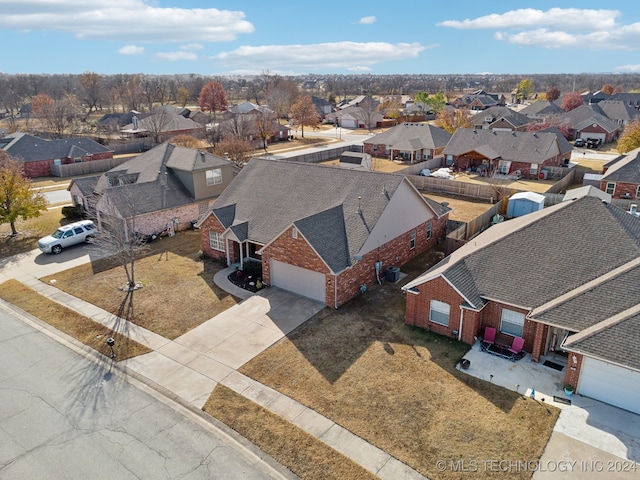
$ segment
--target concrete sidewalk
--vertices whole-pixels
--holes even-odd
[[[179,397],[194,408],[201,409],[216,385],[220,383],[289,421],[351,459],[369,471],[385,479],[424,479],[421,474],[325,417],[284,395],[239,373],[237,369],[283,337],[325,307],[319,303],[277,288],[268,288],[255,295],[245,291],[235,292],[236,287],[226,280],[226,275],[233,269],[225,269],[214,278],[220,287],[235,295],[239,293],[248,298],[174,340],[170,340],[115,316],[104,310],[59,290],[52,285],[44,283],[30,275],[20,275],[20,281],[43,295],[151,348],[153,352],[119,362],[119,367],[136,373]]]

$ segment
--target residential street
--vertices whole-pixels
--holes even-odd
[[[256,455],[257,449],[246,447],[194,414],[172,407],[167,400],[161,401],[159,396],[146,393],[110,371],[108,362],[98,366],[20,320],[4,306],[0,306],[0,402],[0,478],[8,479],[64,478],[69,479],[120,479],[203,478],[246,479],[283,478]]]

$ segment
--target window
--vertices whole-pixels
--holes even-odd
[[[389,145],[385,145],[385,154],[388,154],[386,155],[390,154],[390,147]]]
[[[377,152],[378,148],[378,145],[376,144],[374,144],[372,148],[373,150],[373,152]]]
[[[431,322],[439,324],[445,326],[449,327],[449,321],[450,305],[440,301],[436,300],[430,300],[430,314],[429,319]]]
[[[207,186],[217,185],[222,183],[222,170],[220,169],[213,169],[211,170],[207,170],[206,173],[206,182]]]
[[[525,314],[506,309],[503,308],[500,328],[500,332],[509,335],[517,337],[522,337],[524,324]]]
[[[537,175],[538,169],[538,165],[537,163],[533,163],[531,164],[530,173],[533,175]]]
[[[82,234],[83,232],[83,231],[82,227],[78,227],[74,228],[74,233],[77,234]]]
[[[636,192],[636,198],[640,197],[640,185],[638,185]]]
[[[426,226],[426,239],[428,240],[432,238],[432,224],[430,221]]]
[[[212,231],[209,232],[210,248],[220,251],[225,251],[224,240],[222,236],[216,232]]]
[[[498,169],[499,173],[504,174],[508,174],[510,170],[511,165],[511,161],[500,160],[499,162]]]
[[[413,249],[415,248],[416,244],[416,236],[417,238],[416,230],[413,230],[411,233],[410,248]]]
[[[608,182],[606,185],[606,193],[612,195],[614,194],[616,184],[613,182]]]
[[[68,238],[74,235],[74,233],[71,229],[63,234],[62,238]]]

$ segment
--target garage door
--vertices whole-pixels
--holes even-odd
[[[606,134],[602,133],[582,132],[581,132],[579,136],[585,140],[586,140],[590,138],[596,139],[600,139],[603,144],[606,138]]]
[[[591,358],[585,357],[580,376],[578,391],[581,394],[630,411],[640,414],[640,373]]]
[[[325,275],[320,273],[288,264],[275,260],[271,260],[271,268],[270,273],[271,281],[271,285],[281,288],[324,303],[326,302],[325,285]]]

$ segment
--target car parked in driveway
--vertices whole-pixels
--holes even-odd
[[[91,243],[98,231],[94,223],[89,220],[84,220],[76,222],[60,227],[50,235],[42,238],[38,241],[38,248],[44,253],[48,253],[59,254],[65,248],[81,243]]]
[[[580,138],[579,138],[574,141],[574,146],[577,147],[583,147],[585,146],[585,142],[584,139]]]

